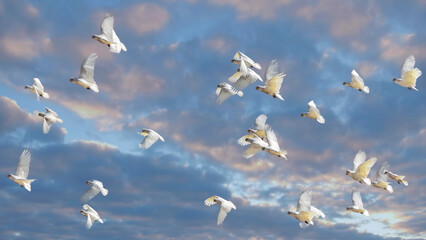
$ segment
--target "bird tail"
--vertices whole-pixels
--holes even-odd
[[[44,98],[49,99],[50,96],[49,95],[47,92],[43,92],[42,95]]]
[[[259,69],[260,71],[261,67],[259,63],[254,63],[253,66],[253,68]]]
[[[103,224],[105,222],[100,218],[99,217],[98,221]]]
[[[238,91],[237,94],[238,96],[242,97],[243,96],[243,92],[242,91]]]
[[[58,122],[62,124],[63,122],[63,120],[59,118],[58,117],[57,122]]]
[[[361,90],[368,94],[370,91],[368,86],[363,86],[365,87]]]
[[[94,92],[98,93],[99,91],[99,89],[97,85],[95,84],[91,85],[90,87]]]
[[[369,216],[369,214],[368,210],[364,209],[363,215],[368,216]]]
[[[404,180],[405,176],[401,176],[401,181],[399,182],[401,182],[406,186],[408,186],[408,182]]]
[[[283,101],[284,101],[284,98],[278,93],[276,93],[275,96],[276,97]]]
[[[31,191],[31,183],[37,179],[26,179],[28,180],[24,180],[24,188],[28,190],[30,193]]]
[[[391,193],[393,193],[393,187],[392,186],[388,184],[386,188],[386,190],[390,192]]]
[[[103,188],[102,190],[101,188],[101,192],[103,196],[106,196],[108,193],[109,192],[108,189]]]
[[[123,51],[127,51],[127,50],[126,46],[122,43],[121,42],[121,47]]]
[[[322,124],[326,123],[325,122],[325,120],[323,116],[321,116],[317,118],[317,122],[321,123]]]
[[[363,182],[370,186],[371,184],[371,180],[369,178],[365,178],[364,180],[363,178]]]

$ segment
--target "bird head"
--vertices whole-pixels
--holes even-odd
[[[9,173],[7,177],[9,178],[12,178],[12,175],[10,174]]]
[[[346,172],[346,175],[349,175],[350,171],[348,169]]]
[[[75,78],[70,78],[69,82],[70,81],[71,82],[75,82]]]
[[[393,78],[393,82],[396,82],[397,80],[397,78]]]
[[[259,90],[261,88],[258,86],[256,86],[256,90]]]
[[[91,185],[93,183],[90,181],[86,181],[86,184]]]

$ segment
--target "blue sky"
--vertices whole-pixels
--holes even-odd
[[[0,239],[9,239],[316,239],[426,239],[426,179],[424,175],[426,148],[426,82],[423,75],[417,80],[417,92],[400,87],[391,81],[399,75],[402,64],[411,53],[416,57],[416,67],[426,72],[426,29],[420,24],[426,21],[426,1],[387,1],[205,0],[160,0],[150,1],[0,1],[0,118],[0,194]],[[230,61],[236,51],[241,51],[262,65],[261,76],[271,59],[277,59],[280,71],[286,74],[281,91],[284,102],[255,90],[256,83],[245,89],[243,97],[231,97],[221,105],[216,105],[215,87],[234,73],[238,67]],[[352,167],[353,158],[359,149],[379,159],[371,173],[372,179],[381,162],[388,161],[392,172],[407,176],[408,188],[393,182],[394,194],[356,183],[345,174],[345,170]],[[268,115],[268,122],[277,134],[280,145],[288,151],[288,161],[263,153],[246,160],[241,155],[244,149],[235,142],[253,125],[254,119],[261,113]],[[321,209],[327,217],[306,229],[300,229],[297,220],[287,215],[287,207],[296,205],[299,194],[308,184],[313,192],[313,205]],[[85,180],[99,179],[110,192],[107,197],[97,196],[88,203],[104,218],[105,224],[95,223],[91,230],[85,230],[85,218],[80,213],[79,197],[86,189]],[[129,51],[117,55],[109,52],[107,47],[92,39],[106,13],[115,15],[115,31]],[[95,78],[101,93],[90,92],[68,81],[78,75],[81,63],[91,52],[99,54],[95,68]],[[15,171],[19,156],[26,147],[33,153],[29,177],[37,179],[29,193],[5,177]],[[203,200],[216,194],[234,202],[238,209],[229,213],[223,225],[216,227],[217,207],[204,207]],[[42,134],[42,119],[34,114],[46,107],[53,109],[64,120],[64,124],[55,124],[47,135]],[[153,128],[166,139],[145,151],[137,147],[143,136],[135,134],[143,128]],[[344,210],[351,202],[352,188],[361,191],[370,218]],[[356,69],[370,88],[369,95],[341,85],[349,80],[352,69]],[[23,88],[35,77],[40,78],[51,98],[37,101],[35,96]],[[327,121],[324,125],[299,116],[313,99]]]

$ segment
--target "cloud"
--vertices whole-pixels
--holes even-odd
[[[17,33],[12,33],[14,34],[4,35],[0,40],[0,42],[3,47],[3,53],[10,57],[22,60],[31,60],[39,56],[40,54],[48,52],[51,45],[51,39],[45,35],[39,35],[31,37],[24,33]]]
[[[155,4],[151,3],[145,3],[141,4],[134,5],[124,11],[122,14],[129,28],[137,33],[137,34],[142,35],[148,34],[159,31],[164,28],[164,27],[168,22],[170,17],[169,12],[165,9]]]
[[[220,6],[229,5],[235,8],[238,12],[238,16],[240,19],[244,19],[252,17],[260,17],[263,19],[271,19],[276,17],[280,8],[289,4],[293,1],[291,0],[272,0],[268,1],[246,0],[209,0],[209,2]]]
[[[389,34],[379,39],[379,44],[381,51],[380,55],[381,59],[388,61],[392,61],[398,63],[402,66],[402,65],[405,60],[409,55],[414,54],[415,57],[419,59],[423,59],[426,54],[426,45],[419,43],[415,43],[416,35],[412,33],[408,34]]]

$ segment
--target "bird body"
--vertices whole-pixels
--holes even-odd
[[[81,86],[87,89],[91,89],[98,94],[99,90],[99,89],[96,82],[94,80],[94,72],[95,62],[98,57],[96,53],[91,53],[85,60],[82,64],[80,70],[80,74],[78,78],[71,78],[70,81],[71,82]]]
[[[159,134],[153,130],[151,129],[142,129],[142,131],[137,133],[144,136],[146,136],[145,137],[139,145],[140,148],[143,149],[147,149],[160,139],[163,142],[165,142],[164,138]]]
[[[38,113],[39,116],[43,118],[43,133],[46,134],[48,133],[52,124],[57,122],[62,123],[63,123],[63,120],[59,118],[58,114],[52,110],[46,107],[46,112],[44,113]]]
[[[401,176],[393,173],[387,170],[385,170],[385,174],[391,178],[392,179],[398,182],[398,184],[402,183],[406,186],[408,186],[408,182],[404,180],[405,176]]]
[[[23,187],[30,192],[31,192],[31,183],[36,180],[34,179],[27,179],[28,177],[30,163],[31,159],[31,155],[30,151],[26,149],[22,153],[20,157],[16,172],[15,174],[9,174],[8,177],[9,178],[16,183]]]
[[[230,201],[224,199],[218,196],[212,196],[205,200],[204,202],[206,206],[210,206],[214,204],[216,204],[220,205],[220,208],[217,221],[217,225],[221,225],[229,212],[233,209],[236,210],[236,206]]]
[[[316,121],[322,124],[326,123],[325,122],[325,120],[316,106],[313,100],[311,100],[308,104],[308,112],[306,113],[302,113],[301,115],[302,117],[306,117],[308,118],[318,120]]]
[[[39,97],[43,97],[47,99],[49,99],[49,95],[48,93],[44,91],[44,87],[41,83],[41,81],[37,78],[33,78],[33,85],[30,86],[28,85],[25,86],[25,89],[27,89],[37,95],[37,100],[39,100]]]
[[[366,216],[369,216],[369,212],[364,208],[360,192],[356,191],[353,191],[352,194],[352,201],[353,205],[352,206],[348,206],[347,209],[348,210],[353,212],[360,213]]]
[[[93,180],[91,181],[86,181],[86,185],[87,183],[90,187],[81,197],[81,201],[84,202],[86,202],[90,200],[94,197],[100,192],[101,192],[103,196],[105,196],[107,195],[109,191],[105,188],[104,187],[102,182],[97,180]]]
[[[292,208],[288,210],[288,215],[292,216],[298,220],[299,221],[300,221],[299,225],[301,228],[305,228],[309,226],[310,225],[314,225],[313,219],[314,220],[320,218],[325,218],[325,214],[322,211],[311,205],[312,193],[310,189],[309,188],[305,188],[303,192],[300,195],[298,200],[298,204],[296,209]]]
[[[229,84],[224,82],[218,84],[216,91],[217,98],[216,103],[219,104],[223,103],[225,100],[234,95],[237,95],[241,97],[243,96],[243,92],[236,89]]]
[[[127,49],[123,43],[121,42],[114,29],[114,17],[108,14],[107,15],[102,22],[101,27],[101,34],[97,35],[93,35],[92,38],[106,45],[110,48],[110,52],[117,53],[117,54],[121,52],[121,50],[126,51],[127,51]]]
[[[393,81],[397,84],[403,87],[405,87],[411,90],[414,90],[419,91],[416,87],[416,82],[418,78],[422,75],[422,73],[418,68],[414,68],[415,64],[415,59],[413,55],[410,55],[405,61],[402,67],[401,72],[401,78],[394,78]]]
[[[368,94],[369,92],[369,87],[365,85],[363,80],[355,70],[353,69],[351,73],[351,82],[343,82],[343,85],[348,86],[352,88],[356,89],[360,91],[362,91]]]
[[[353,170],[348,170],[346,171],[346,175],[348,175],[354,179],[355,180],[361,183],[366,183],[367,185],[371,185],[371,180],[367,177],[372,167],[378,159],[374,157],[366,161],[366,156],[365,152],[361,151],[359,151],[356,155],[353,162],[354,166]]]
[[[283,80],[283,78],[287,75],[283,73],[278,73],[278,63],[276,59],[273,59],[269,64],[267,69],[265,73],[265,86],[257,86],[256,89],[267,94],[284,101],[284,98],[280,95],[280,91]]]
[[[83,215],[87,217],[86,228],[89,229],[90,229],[95,221],[97,221],[101,223],[104,223],[102,219],[100,217],[98,213],[91,207],[87,204],[84,204],[82,209],[80,211],[82,214]]]
[[[249,67],[246,75],[242,74],[241,70],[239,68],[237,72],[227,79],[232,83],[234,83],[235,87],[240,90],[242,90],[244,89],[253,83],[258,80],[262,82],[263,82],[262,78],[255,72],[251,69]]]

